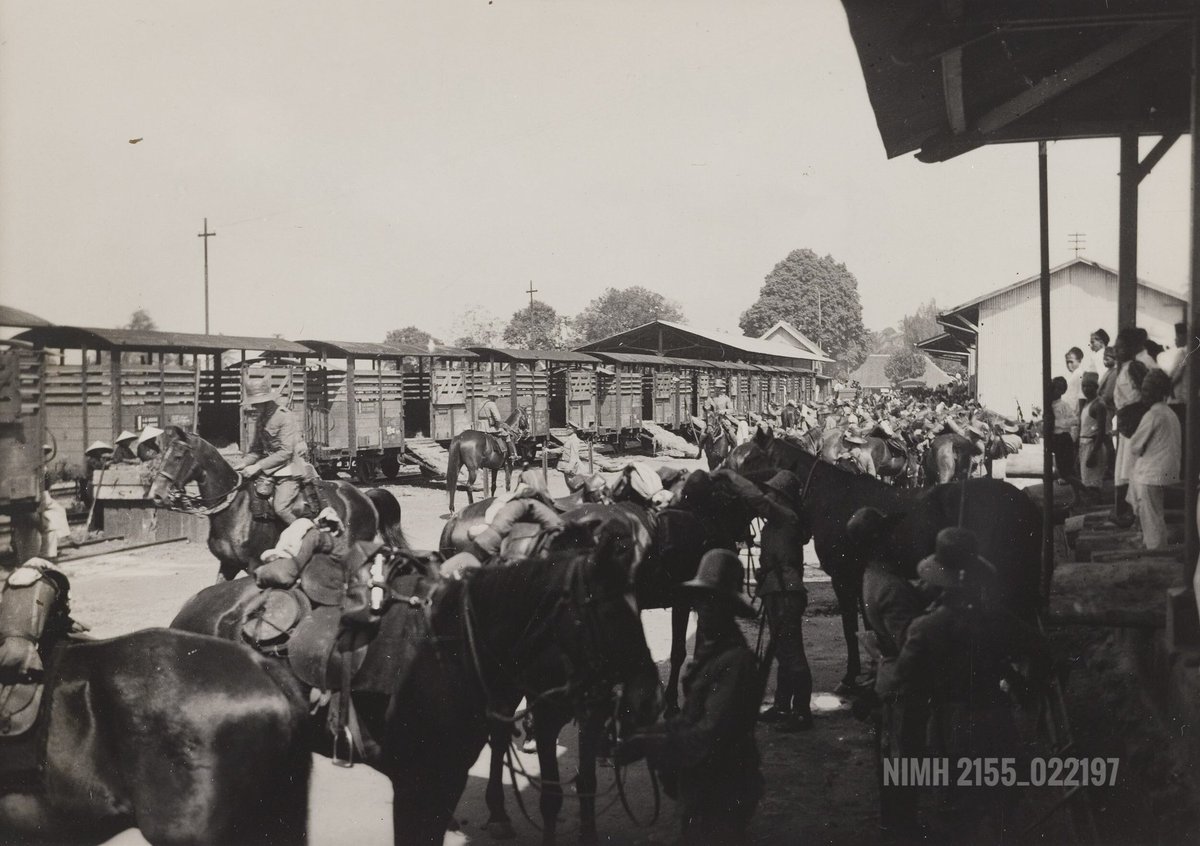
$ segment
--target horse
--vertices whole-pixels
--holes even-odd
[[[703,471],[670,475],[671,488],[679,488],[680,505],[655,511],[634,496],[627,469],[614,488],[615,503],[610,505],[582,504],[561,514],[570,525],[585,526],[596,536],[615,535],[626,555],[639,609],[672,608],[672,644],[666,698],[668,713],[677,709],[679,674],[686,657],[686,637],[690,606],[678,595],[677,585],[694,577],[704,551],[719,546],[735,549],[750,521],[748,489],[729,473],[708,474]],[[556,738],[572,716],[578,720],[579,763],[576,785],[580,803],[580,837],[583,842],[595,842],[596,755],[605,715],[589,710],[574,712],[558,698],[550,698],[532,708],[534,733],[542,774],[549,784],[557,781]],[[503,765],[511,736],[506,726],[493,731],[491,765],[485,797],[489,811],[487,830],[498,840],[516,836],[504,806]],[[453,554],[468,546],[469,527],[480,521],[492,500],[483,500],[454,515],[444,527],[440,542],[442,554]],[[561,805],[561,791],[555,783],[553,790],[542,794],[543,832],[553,832]]]
[[[254,516],[254,489],[214,446],[199,436],[170,425],[160,437],[163,454],[147,496],[159,507],[208,516],[210,523],[208,547],[220,563],[218,576],[225,580],[233,579],[242,571],[253,572],[262,553],[274,547],[283,528],[282,522],[276,519],[262,520]],[[382,490],[365,495],[351,484],[341,481],[323,482],[319,483],[352,537],[359,540],[371,540],[379,533],[389,546],[402,548],[406,545],[400,525],[400,507],[394,496]],[[185,486],[194,482],[199,488],[198,498],[186,493]]]
[[[698,435],[697,442],[698,448],[705,456],[710,470],[719,466],[725,459],[734,446],[727,431],[720,421],[720,417],[715,412],[707,412],[706,417],[706,424],[703,432]],[[698,429],[697,425],[693,422],[693,429]]]
[[[854,691],[861,668],[857,637],[862,578],[866,563],[847,535],[846,523],[856,510],[869,505],[891,515],[904,515],[892,526],[889,548],[909,578],[915,578],[917,562],[934,550],[937,533],[943,528],[960,525],[972,531],[978,539],[980,552],[998,571],[998,600],[1009,610],[1028,619],[1039,607],[1041,516],[1034,502],[1023,492],[1005,482],[984,478],[914,490],[893,487],[869,476],[852,474],[830,465],[785,440],[761,436],[733,451],[725,466],[756,480],[784,468],[792,471],[804,482],[801,510],[811,526],[820,567],[829,575],[838,601],[848,653],[847,668],[840,689]]]
[[[967,478],[971,468],[973,458],[978,454],[972,441],[956,433],[944,433],[933,438],[925,453],[924,462],[926,484],[939,484]],[[1001,438],[993,437],[986,442],[984,453],[985,460],[989,462],[1006,456],[1006,449]]]
[[[646,643],[619,548],[610,535],[596,542],[590,532],[578,528],[545,555],[519,560],[509,566],[469,570],[459,579],[423,578],[425,598],[414,606],[408,586],[401,595],[394,577],[408,573],[406,567],[390,566],[386,603],[378,633],[367,649],[364,667],[375,666],[386,691],[354,691],[353,700],[364,737],[371,739],[364,762],[389,777],[393,788],[393,837],[396,844],[440,844],[467,779],[468,771],[488,739],[492,721],[515,722],[512,709],[522,696],[535,703],[557,694],[581,708],[599,693],[609,698],[614,685],[622,684],[622,705],[636,727],[652,724],[661,712],[661,686]],[[171,625],[188,630],[237,638],[236,610],[258,591],[249,578],[208,587],[187,602]]]
[[[307,703],[297,684],[270,661],[234,644],[196,634],[157,628],[105,640],[81,640],[66,635],[65,598],[59,599],[40,648],[47,668],[41,727],[29,729],[44,736],[44,769],[40,783],[0,793],[0,841],[11,843],[98,844],[129,828],[137,828],[152,846],[225,846],[229,844],[306,844],[311,756],[307,744]]]
[[[468,503],[473,503],[473,489],[479,468],[491,471],[490,495],[495,496],[499,469],[504,468],[506,491],[511,488],[512,463],[518,456],[511,454],[509,440],[493,434],[476,430],[466,430],[453,438],[449,447],[446,483],[449,512],[454,513],[454,503],[461,467],[465,467],[468,473],[467,488]],[[529,410],[525,407],[516,406],[504,424],[516,430],[518,438],[529,431]]]
[[[894,485],[912,486],[916,474],[917,466],[911,449],[898,455],[884,438],[871,435],[865,437],[866,443],[865,448],[870,452],[879,479],[890,479]],[[785,438],[828,463],[851,470],[853,463],[842,457],[845,451],[842,441],[847,428],[840,426],[829,429],[810,428],[798,437],[789,435]]]

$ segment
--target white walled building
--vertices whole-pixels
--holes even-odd
[[[938,313],[945,332],[918,345],[933,356],[956,356],[965,361],[976,397],[984,406],[1007,415],[1021,410],[1027,418],[1033,407],[1042,405],[1040,310],[1040,275],[1035,275]],[[1117,317],[1117,271],[1080,256],[1051,270],[1051,363],[1053,375],[1066,375],[1064,358],[1068,348],[1078,347],[1086,353],[1090,334],[1101,327],[1115,338]],[[1186,300],[1180,295],[1139,278],[1137,300],[1137,325],[1147,330],[1150,337],[1166,347],[1174,345],[1174,323],[1184,320]]]

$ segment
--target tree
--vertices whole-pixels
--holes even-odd
[[[486,310],[474,306],[465,311],[456,318],[453,324],[460,333],[454,340],[454,345],[460,347],[481,346],[494,347],[501,341],[503,330],[501,319]]]
[[[564,347],[563,328],[563,321],[552,307],[542,302],[534,300],[532,307],[523,308],[515,312],[503,332],[503,341],[510,346],[531,349],[559,349]]]
[[[918,378],[924,374],[926,363],[925,357],[910,349],[906,349],[892,355],[885,364],[884,374],[894,386],[905,379]]]
[[[383,344],[416,346],[425,349],[431,343],[441,345],[441,341],[425,331],[415,326],[410,325],[402,328],[390,330],[383,341]]]
[[[780,319],[787,320],[820,344],[827,354],[846,367],[855,368],[864,357],[869,339],[862,321],[862,311],[855,276],[830,256],[818,257],[810,248],[793,251],[766,276],[757,301],[741,315],[739,325],[747,336],[758,337]]]
[[[920,342],[936,335],[943,331],[937,320],[938,310],[935,300],[931,299],[926,303],[920,304],[914,314],[904,316],[899,323],[899,328],[906,344],[913,348]]]
[[[123,328],[132,330],[153,331],[157,329],[157,325],[151,316],[143,308],[139,308],[131,314],[130,321]]]
[[[585,343],[601,339],[658,319],[681,322],[684,318],[680,305],[658,293],[641,286],[632,286],[622,290],[609,287],[598,297],[592,300],[572,321],[581,342]]]

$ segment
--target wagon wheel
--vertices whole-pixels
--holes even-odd
[[[354,460],[353,471],[355,479],[360,483],[366,485],[371,484],[378,474],[379,470],[379,463],[377,459],[359,457]]]
[[[382,457],[379,463],[379,468],[388,481],[394,481],[399,474],[400,463],[396,456],[390,454]]]

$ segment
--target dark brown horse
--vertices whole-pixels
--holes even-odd
[[[961,525],[977,535],[980,552],[998,571],[999,599],[1011,612],[1030,617],[1038,607],[1041,524],[1039,511],[1027,494],[1004,482],[984,477],[959,483],[912,490],[895,488],[869,476],[852,474],[820,461],[793,443],[762,436],[734,450],[726,466],[753,479],[761,479],[781,468],[790,470],[805,482],[802,510],[813,529],[813,538],[821,568],[829,574],[840,607],[849,660],[842,685],[853,690],[861,668],[857,636],[862,577],[866,563],[846,534],[846,523],[856,510],[869,505],[889,514],[904,515],[892,528],[889,550],[905,568],[906,577],[915,578],[917,562],[934,550],[936,535],[942,528]]]
[[[520,697],[536,702],[555,692],[580,708],[599,691],[608,696],[614,684],[622,684],[623,702],[635,726],[652,724],[661,712],[661,689],[636,611],[627,572],[611,539],[596,545],[590,532],[578,531],[543,557],[470,572],[461,580],[431,581],[429,609],[416,608],[393,595],[363,667],[376,666],[388,681],[386,692],[355,691],[354,700],[363,732],[376,746],[365,762],[390,778],[393,788],[394,843],[440,844],[473,764],[487,741],[494,718],[507,720]],[[255,588],[248,578],[210,587],[188,601],[173,623],[176,628],[230,635],[230,614]]]
[[[279,520],[257,520],[252,509],[253,488],[216,448],[199,436],[172,425],[159,437],[163,445],[163,456],[147,496],[158,506],[208,516],[210,523],[208,547],[220,563],[220,575],[228,581],[244,570],[250,572],[257,567],[261,553],[274,547],[284,526]],[[389,546],[402,549],[406,546],[400,526],[400,505],[388,491],[374,491],[369,497],[347,482],[320,482],[325,495],[355,540],[371,540],[378,532]],[[200,496],[194,497],[185,492],[185,485],[197,484]]]
[[[446,483],[448,499],[448,510],[453,514],[455,494],[459,483],[460,468],[465,467],[468,475],[467,490],[468,503],[474,503],[473,495],[478,469],[490,471],[490,497],[495,495],[499,470],[504,469],[506,491],[511,488],[511,475],[514,461],[521,455],[512,453],[508,439],[478,430],[466,430],[455,437],[450,443]],[[521,452],[520,440],[529,432],[529,412],[527,408],[517,406],[510,415],[504,424],[514,430],[517,440],[517,453]]]
[[[41,649],[47,667],[45,699],[45,770],[40,785],[0,794],[0,843],[93,844],[104,842],[125,829],[137,828],[152,846],[225,846],[229,844],[306,844],[311,755],[307,744],[307,704],[298,686],[275,665],[239,646],[196,634],[151,628],[105,641],[68,640],[65,635],[65,599],[49,622]]]
[[[706,424],[704,429],[697,437],[698,448],[705,456],[710,470],[719,466],[733,449],[734,443],[726,429],[721,423],[719,415],[711,411],[706,414]]]

